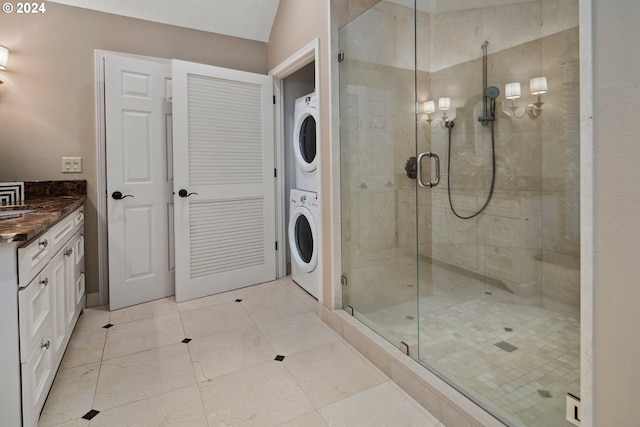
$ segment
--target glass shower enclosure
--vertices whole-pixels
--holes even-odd
[[[340,29],[340,148],[343,304],[354,316],[509,426],[572,426],[565,418],[565,398],[568,393],[579,396],[579,95],[578,0],[536,1],[503,0],[411,1],[381,1]]]

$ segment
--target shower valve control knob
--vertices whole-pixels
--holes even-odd
[[[404,168],[406,172],[406,175],[411,179],[416,179],[417,175],[417,158],[415,157],[410,157],[407,161]]]

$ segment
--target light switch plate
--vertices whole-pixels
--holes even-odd
[[[82,173],[82,157],[62,157],[62,173]]]

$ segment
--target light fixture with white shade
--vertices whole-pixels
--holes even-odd
[[[448,97],[442,97],[438,99],[438,109],[444,113],[441,118],[436,120],[435,124],[431,125],[433,120],[430,115],[435,113],[436,109],[435,105],[435,101],[431,100],[427,101],[423,103],[423,112],[427,114],[427,120],[429,127],[434,128],[439,124],[446,128],[446,125],[449,120],[446,114],[446,111],[450,110],[451,104],[451,99]]]
[[[8,62],[9,50],[7,47],[0,45],[0,70],[5,70],[7,67]],[[4,83],[0,79],[0,84]]]
[[[438,101],[438,106],[441,111],[447,111],[450,109],[451,99],[448,97],[440,97]]]
[[[536,77],[531,79],[530,80],[530,91],[532,95],[538,95],[545,94],[547,91],[547,81],[546,77]]]
[[[424,102],[424,112],[427,114],[431,114],[435,112],[435,102],[431,100],[429,101]]]
[[[542,76],[530,79],[529,84],[531,94],[537,96],[537,102],[530,104],[526,107],[521,115],[517,115],[517,107],[514,100],[521,97],[521,86],[519,82],[506,83],[505,88],[505,97],[511,101],[511,106],[507,108],[511,109],[511,113],[504,112],[515,118],[520,119],[528,115],[533,119],[537,118],[541,113],[543,102],[541,102],[541,95],[547,93],[548,89],[546,77]]]
[[[514,83],[509,83],[505,85],[505,98],[511,100],[520,98],[521,94],[521,87],[519,82],[512,82]]]

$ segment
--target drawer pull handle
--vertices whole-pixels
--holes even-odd
[[[48,245],[48,241],[49,240],[45,239],[40,242],[39,241],[39,245],[43,247],[44,248],[46,248]]]
[[[73,253],[73,249],[71,248],[66,251],[64,253],[65,256],[69,256]]]
[[[50,340],[47,340],[45,343],[41,344],[41,348],[45,350],[50,348],[51,342]]]
[[[44,279],[39,282],[42,285],[47,286],[49,281],[48,282],[48,278],[45,277]]]

